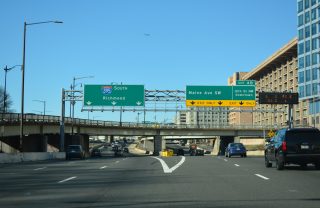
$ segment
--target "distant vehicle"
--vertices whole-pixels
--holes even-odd
[[[68,160],[72,158],[86,159],[85,158],[85,153],[81,145],[70,145],[67,147],[66,156],[66,160]]]
[[[96,148],[95,148],[91,150],[91,157],[101,157],[102,156],[101,151],[100,149]]]
[[[271,139],[267,139],[268,144],[265,147],[265,165],[267,168],[272,167],[272,162],[274,162],[278,171],[284,169],[286,164],[297,164],[304,168],[310,163],[313,163],[317,169],[320,169],[320,133],[319,129],[313,128],[292,128],[290,129],[282,129],[278,130],[275,136]]]
[[[204,156],[204,150],[202,149],[198,149],[197,145],[195,144],[190,144],[189,149],[190,156]]]
[[[238,155],[236,156],[246,157],[247,155],[247,151],[245,147],[242,143],[229,143],[225,151],[225,156],[228,157],[234,156]]]
[[[114,156],[123,156],[123,147],[120,145],[115,145],[112,149],[114,152]]]

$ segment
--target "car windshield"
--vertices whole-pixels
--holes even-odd
[[[80,146],[76,145],[72,146],[68,146],[68,150],[79,150],[82,148]]]
[[[299,143],[300,142],[315,142],[319,144],[320,144],[320,132],[318,131],[288,131],[286,134],[286,138],[287,142]]]

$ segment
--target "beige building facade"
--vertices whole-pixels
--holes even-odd
[[[228,109],[230,110],[228,117],[229,125],[236,126],[240,126],[238,125],[245,126],[252,125],[253,123],[253,114],[250,112],[239,112],[239,110],[252,110],[252,108],[250,107],[233,107]],[[235,72],[232,76],[228,78],[228,84],[229,86],[236,85],[236,81],[239,80],[243,80],[245,75],[249,73],[247,72]]]
[[[243,80],[256,80],[256,84],[257,98],[259,92],[298,92],[298,82],[297,49],[297,39],[295,38],[280,49],[251,71],[242,77]],[[288,126],[288,110],[289,106],[287,104],[283,105],[258,104],[258,100],[255,109],[263,112],[252,112],[252,119],[253,125],[273,126],[277,128]],[[293,106],[293,111],[292,113],[294,126],[311,126],[313,119],[308,116],[308,99],[303,101],[299,101],[299,104]],[[269,111],[273,109],[273,113]]]

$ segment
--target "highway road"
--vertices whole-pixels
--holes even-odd
[[[183,156],[164,158],[148,156],[118,158],[108,157],[80,160],[39,162],[16,164],[0,164],[0,207],[7,208],[30,207],[34,208],[41,207],[81,207],[167,207],[235,207],[248,208],[267,207],[320,207],[320,171],[316,170],[311,166],[306,170],[302,170],[298,167],[293,166],[283,171],[278,171],[274,168],[266,169],[262,157],[235,158],[229,158],[213,156],[201,156],[197,157]]]

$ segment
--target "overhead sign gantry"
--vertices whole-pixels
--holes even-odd
[[[86,107],[101,106],[145,106],[145,94],[144,85],[84,85],[84,96],[83,101],[84,101],[83,105]]]
[[[237,86],[186,86],[186,106],[189,107],[254,107],[256,104],[256,93],[255,86],[247,85],[241,85]]]

